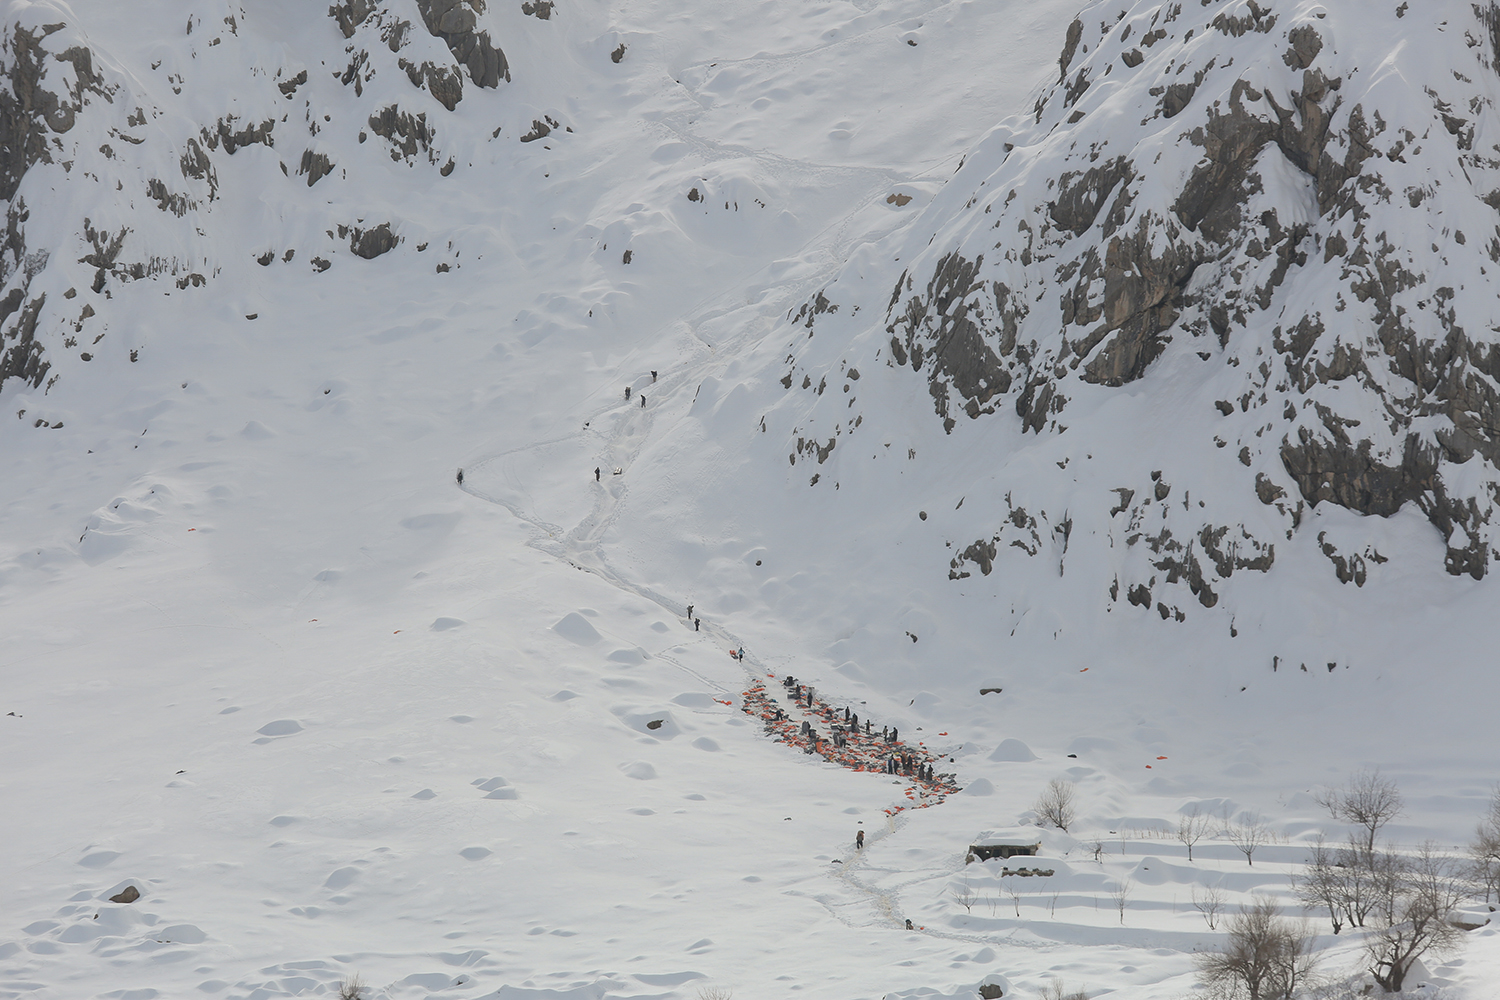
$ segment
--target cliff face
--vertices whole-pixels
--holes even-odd
[[[1493,5],[1338,4],[1206,0],[1202,3],[1089,4],[1063,38],[1056,76],[1027,117],[1001,126],[973,151],[885,262],[885,294],[868,261],[840,273],[794,320],[810,334],[858,312],[880,326],[844,364],[894,367],[925,383],[934,417],[948,434],[1015,424],[1025,439],[1084,434],[1072,450],[1110,449],[1089,415],[1116,400],[1155,397],[1174,435],[1208,447],[1174,474],[1130,454],[1113,456],[1131,470],[1098,491],[1107,510],[1095,543],[1132,553],[1103,581],[1111,601],[1180,619],[1191,604],[1214,608],[1230,575],[1271,571],[1278,543],[1312,529],[1336,578],[1360,586],[1385,559],[1370,533],[1346,532],[1337,543],[1310,512],[1331,505],[1379,519],[1412,505],[1437,529],[1447,572],[1482,579],[1491,565],[1500,450],[1500,334],[1493,285],[1500,272],[1500,118],[1495,111],[1500,9]],[[988,575],[999,552],[1068,551],[1073,509],[1002,509],[977,542],[954,541],[951,576]],[[830,360],[815,338],[788,355],[787,391],[816,387]],[[848,435],[857,426],[816,395],[789,403],[800,425]],[[1043,470],[1020,490],[1076,477],[1077,469]]]

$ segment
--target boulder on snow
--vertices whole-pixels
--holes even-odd
[[[140,898],[141,894],[138,888],[133,885],[127,885],[124,889],[108,898],[110,902],[126,904],[132,903],[136,901]]]

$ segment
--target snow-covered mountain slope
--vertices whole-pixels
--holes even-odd
[[[1400,780],[1410,803],[1392,838],[1460,843],[1494,780],[1490,509],[1494,498],[1488,288],[1494,15],[1466,4],[965,2],[568,3],[440,0],[44,2],[3,6],[4,248],[0,383],[0,583],[7,920],[0,924],[0,997],[318,996],[360,972],[378,997],[695,997],[704,986],[752,995],[971,996],[984,978],[1033,997],[1054,978],[1125,999],[1185,994],[1195,951],[1218,941],[1189,905],[1195,886],[1282,896],[1323,818],[1308,792],[1369,763]],[[966,792],[916,811],[907,780],[849,770],[767,739],[740,694],[789,673],[948,762]],[[1036,792],[1059,774],[1079,783],[1075,837],[1047,833],[1044,886],[963,865],[976,837],[1033,821]],[[1191,810],[1268,820],[1279,839],[1250,865],[1222,838],[1185,852],[1159,832]],[[1500,967],[1492,928],[1426,981],[1477,999]],[[1356,967],[1358,941],[1327,939],[1336,970]],[[1117,884],[1135,887],[1128,916],[1110,909]]]

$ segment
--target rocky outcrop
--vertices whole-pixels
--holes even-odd
[[[364,259],[373,259],[388,252],[396,247],[401,240],[393,231],[390,223],[383,223],[377,226],[368,228],[339,226],[339,234],[341,238],[348,238],[351,252]]]
[[[40,42],[66,26],[58,23],[31,30],[17,23],[10,28],[5,63],[0,69],[9,87],[0,87],[0,200],[11,201],[28,169],[38,162],[51,162],[47,135],[70,132],[90,95],[110,99],[113,94],[93,68],[93,55],[87,47],[73,46],[56,53],[46,51]],[[70,81],[60,92],[46,89],[42,81],[55,79],[48,71],[49,65],[65,63],[70,71],[54,75]]]
[[[476,30],[478,16],[485,11],[485,0],[416,0],[425,25],[431,34],[443,39],[456,59],[469,71],[470,77],[478,87],[496,88],[502,79],[509,82],[511,78],[507,61],[502,51],[492,44],[487,30]]]
[[[389,105],[367,120],[370,130],[388,141],[391,147],[390,152],[392,160],[411,159],[420,152],[427,155],[429,161],[436,162],[436,155],[432,148],[433,130],[428,124],[425,113],[412,114],[403,111],[395,105]]]

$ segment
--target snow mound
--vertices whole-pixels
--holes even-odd
[[[1039,759],[1024,742],[1012,737],[1002,741],[988,757],[990,761],[1007,762],[1030,762]]]
[[[563,638],[580,646],[590,646],[600,641],[601,637],[591,624],[578,612],[572,612],[565,616],[552,627],[554,632]]]

